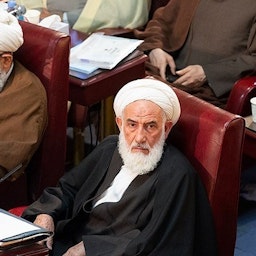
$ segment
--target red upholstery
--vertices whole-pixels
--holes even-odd
[[[251,105],[250,100],[252,97],[256,97],[256,75],[252,75],[254,76],[245,77],[239,80],[235,83],[230,95],[226,108],[226,109],[232,113],[238,114],[245,117],[251,115]],[[256,147],[255,140],[256,142],[256,137],[255,133],[247,129],[246,130],[243,154],[242,171],[250,168],[254,168],[256,165]]]
[[[16,215],[17,216],[21,216],[23,212],[26,208],[28,206],[20,206],[13,208],[9,209],[9,212]]]
[[[176,145],[188,158],[199,173],[206,188],[213,213],[216,227],[219,252],[218,256],[233,256],[235,244],[240,184],[241,158],[242,147],[244,138],[244,120],[239,116],[230,113],[212,105],[182,91],[175,89],[180,100],[182,109],[181,118],[174,128],[171,134],[170,141]]]
[[[7,209],[15,206],[27,204],[36,199],[41,193],[43,189],[47,186],[55,185],[57,181],[64,171],[65,160],[66,156],[66,135],[67,113],[67,108],[69,72],[69,61],[70,37],[62,33],[25,22],[21,22],[24,34],[24,43],[20,49],[15,53],[15,58],[21,62],[26,67],[33,72],[39,77],[46,89],[48,102],[48,125],[40,147],[34,156],[27,170],[25,175],[23,175],[14,182],[6,181],[0,184],[0,207]]]
[[[245,77],[239,80],[235,83],[230,95],[227,103],[226,110],[232,113],[238,114],[242,116],[247,116],[251,114],[251,110],[250,99],[251,98],[256,96],[256,75],[252,75],[254,76]]]

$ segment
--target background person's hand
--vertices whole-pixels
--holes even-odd
[[[159,48],[155,48],[157,49],[153,49],[150,53],[149,56],[151,64],[159,69],[160,75],[165,81],[166,79],[166,68],[168,64],[170,68],[172,74],[175,74],[176,66],[173,57],[161,49]]]
[[[183,86],[193,88],[202,86],[206,81],[206,76],[202,67],[203,66],[197,65],[189,65],[189,66],[176,72],[176,74],[180,76],[179,78],[175,80],[174,84],[182,85]]]

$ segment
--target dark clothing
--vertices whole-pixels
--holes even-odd
[[[233,86],[236,80],[254,71],[256,66],[256,0],[247,0],[243,1],[237,0],[171,0],[167,6],[159,9],[155,14],[152,20],[149,22],[145,32],[137,32],[137,36],[145,40],[139,49],[146,50],[160,48],[169,53],[173,56],[178,70],[190,65],[202,65],[207,78],[207,82],[204,87],[191,89],[177,85],[177,87],[214,104],[220,106],[226,103],[229,93]],[[152,68],[148,71],[152,74]],[[152,75],[158,75],[156,71]]]
[[[93,208],[92,203],[111,183],[116,175],[120,170],[122,162],[117,149],[118,136],[109,136],[80,164],[60,179],[59,187],[46,189],[40,199],[31,205],[22,216],[33,221],[36,215],[42,213],[50,214],[56,222],[56,240],[61,241],[63,246],[69,241],[67,248],[83,240],[87,256],[104,255],[114,256],[129,255],[153,255],[157,256],[178,255],[193,255],[197,256],[204,255],[216,255],[216,244],[211,212],[206,194],[199,177],[187,160],[179,151],[170,145],[166,147],[161,161],[157,168],[149,174],[137,176],[128,187],[120,201],[116,203],[104,203]],[[70,237],[74,237],[73,242]]]

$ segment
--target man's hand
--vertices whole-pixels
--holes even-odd
[[[197,65],[190,65],[185,68],[180,70],[175,73],[180,76],[179,78],[175,80],[174,84],[180,85],[192,88],[194,88],[202,86],[206,81],[206,76],[202,67],[203,66]]]
[[[64,256],[86,256],[85,248],[82,240],[80,243],[76,244],[76,245],[69,248],[63,255]]]
[[[158,68],[160,73],[160,75],[165,81],[166,79],[166,68],[168,64],[173,75],[174,74],[175,74],[176,65],[175,64],[173,57],[161,49],[159,48],[155,48],[157,49],[153,49],[150,53],[149,56],[151,64]]]
[[[55,230],[53,218],[50,215],[46,214],[39,214],[36,218],[34,222],[34,224],[35,224],[44,228],[54,233],[54,228]],[[53,236],[52,236],[48,238],[46,242],[47,247],[51,250],[52,248],[53,240]]]

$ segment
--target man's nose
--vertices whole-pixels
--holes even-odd
[[[143,128],[139,128],[136,133],[135,140],[137,143],[142,143],[146,141],[146,133],[144,129]]]

